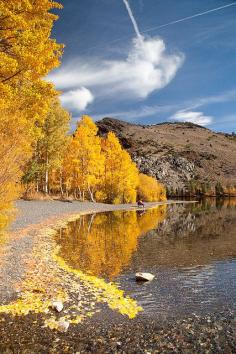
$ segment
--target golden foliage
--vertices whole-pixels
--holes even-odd
[[[236,185],[232,186],[233,185],[227,185],[223,190],[225,196],[234,197],[236,197]]]
[[[164,186],[154,178],[150,176],[140,173],[139,176],[138,194],[141,200],[142,199],[147,202],[160,201],[165,201],[166,199],[166,191]]]
[[[138,170],[136,166],[132,161],[130,155],[122,148],[118,139],[113,132],[109,132],[106,138],[102,140],[102,153],[105,158],[105,162],[104,173],[101,183],[99,193],[97,193],[97,197],[99,201],[103,201],[114,204],[136,202],[136,190],[138,183]]]
[[[20,94],[21,90],[19,83],[26,81],[32,83],[47,75],[49,71],[58,66],[59,62],[58,58],[62,55],[62,46],[57,44],[55,40],[50,38],[53,23],[58,17],[50,12],[50,10],[61,7],[58,3],[47,0],[29,0],[25,1],[11,0],[0,0],[0,17],[1,33],[0,56],[1,68],[0,66],[1,88],[7,93],[12,93],[12,89],[16,89]],[[5,100],[4,95],[2,98]]]
[[[49,110],[41,127],[41,133],[36,143],[32,157],[25,168],[25,173],[23,178],[23,182],[25,186],[25,194],[28,196],[30,190],[33,183],[36,185],[36,191],[40,190],[46,193],[49,191],[49,185],[51,190],[60,190],[61,186],[61,167],[68,141],[69,140],[67,135],[69,128],[70,114],[62,108],[58,99],[55,99],[51,102]],[[55,172],[59,169],[59,173]]]
[[[89,116],[84,115],[78,123],[76,131],[74,133],[65,156],[64,163],[65,178],[71,180],[71,187],[75,196],[79,195],[83,201],[87,192],[93,201],[94,199],[94,193],[103,173],[104,165],[104,161],[101,152],[101,146],[100,139],[97,135],[97,127]]]
[[[22,169],[32,152],[32,144],[38,137],[40,133],[39,125],[43,122],[52,98],[56,93],[52,85],[40,79],[59,64],[59,58],[62,53],[62,46],[57,44],[55,40],[50,38],[52,26],[57,17],[49,11],[52,9],[61,7],[58,3],[47,0],[30,0],[24,1],[12,0],[6,1],[0,0],[0,27],[1,31],[0,52],[0,138],[2,143],[0,147],[0,162],[1,166],[0,177],[0,199],[6,204],[17,196],[17,184],[22,174]]]
[[[0,137],[1,141],[0,150],[0,162],[1,166],[0,173],[0,197],[1,203],[5,205],[15,198],[17,194],[16,182],[21,174],[22,165],[26,160],[29,156],[30,152],[30,148],[25,138],[26,123],[23,116],[21,112],[12,112],[10,119],[6,111],[2,110],[0,118]],[[19,121],[22,117],[22,122],[20,126]]]
[[[94,201],[98,201],[117,204],[124,203],[135,202],[136,198],[138,181],[138,170],[136,166],[132,161],[130,155],[122,148],[118,139],[115,134],[110,132],[106,138],[100,138],[97,134],[98,129],[92,120],[89,116],[83,116],[79,122],[76,130],[71,138],[71,141],[68,147],[63,164],[63,170],[64,184],[67,194],[73,193],[75,198],[79,197],[83,201],[86,197]]]
[[[135,317],[143,309],[137,305],[136,301],[127,296],[124,295],[124,291],[120,290],[114,283],[108,283],[102,279],[91,275],[88,275],[79,270],[77,270],[69,266],[60,256],[54,255],[54,259],[62,269],[76,276],[83,282],[92,286],[93,292],[96,297],[96,301],[103,302],[107,303],[110,308],[119,312],[120,314],[128,316],[131,319]]]

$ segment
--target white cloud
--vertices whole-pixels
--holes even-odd
[[[91,90],[96,97],[116,96],[116,99],[145,98],[151,93],[164,87],[173,79],[177,71],[183,63],[184,57],[182,53],[172,54],[168,54],[163,40],[159,38],[146,38],[141,37],[134,39],[128,54],[126,58],[122,60],[96,60],[79,58],[69,63],[48,76],[48,79],[54,83],[58,89],[66,90],[73,89],[83,86]]]
[[[171,118],[172,120],[177,121],[185,122],[189,122],[204,126],[207,125],[211,124],[213,122],[213,118],[210,116],[205,116],[204,113],[200,112],[192,111],[177,111]]]
[[[88,105],[89,104],[93,102],[94,98],[92,94],[88,89],[84,87],[81,87],[75,90],[71,90],[61,95],[61,99],[62,105],[66,108],[71,109],[77,111],[81,111],[85,110]]]

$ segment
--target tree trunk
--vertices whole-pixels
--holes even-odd
[[[92,202],[95,202],[95,199],[94,198],[92,188],[91,190],[90,186],[88,186],[88,191]]]
[[[48,173],[49,175],[48,166],[48,153],[46,156],[46,163],[45,178],[45,193],[48,194],[48,180],[49,178]]]
[[[60,169],[60,189],[62,199],[64,195],[63,186],[63,182],[62,169]]]
[[[28,181],[26,184],[25,191],[24,195],[27,200],[28,197],[29,185]]]
[[[36,191],[38,194],[39,190],[39,176],[37,172],[36,186]]]
[[[79,193],[79,199],[82,200],[82,195],[80,187],[78,187]]]
[[[92,226],[93,220],[95,216],[95,214],[92,214],[90,220],[88,227],[88,233],[89,235]]]

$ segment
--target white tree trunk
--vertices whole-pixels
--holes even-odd
[[[90,186],[88,186],[88,191],[92,202],[95,202],[95,199],[94,198],[92,188],[91,190]]]
[[[48,163],[48,154],[46,157],[46,164],[45,179],[45,193],[48,194],[48,182],[49,178]]]
[[[62,198],[64,194],[63,187],[63,180],[62,173],[62,169],[60,169],[60,188],[61,196]]]

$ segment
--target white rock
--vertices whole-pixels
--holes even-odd
[[[70,324],[69,322],[64,320],[60,320],[58,323],[58,330],[62,332],[67,332],[68,329]]]
[[[61,312],[62,311],[64,307],[62,302],[60,301],[54,301],[52,304],[52,308],[58,312]]]
[[[136,281],[152,281],[154,279],[154,275],[150,274],[152,273],[147,273],[139,272],[135,274],[136,278]]]

